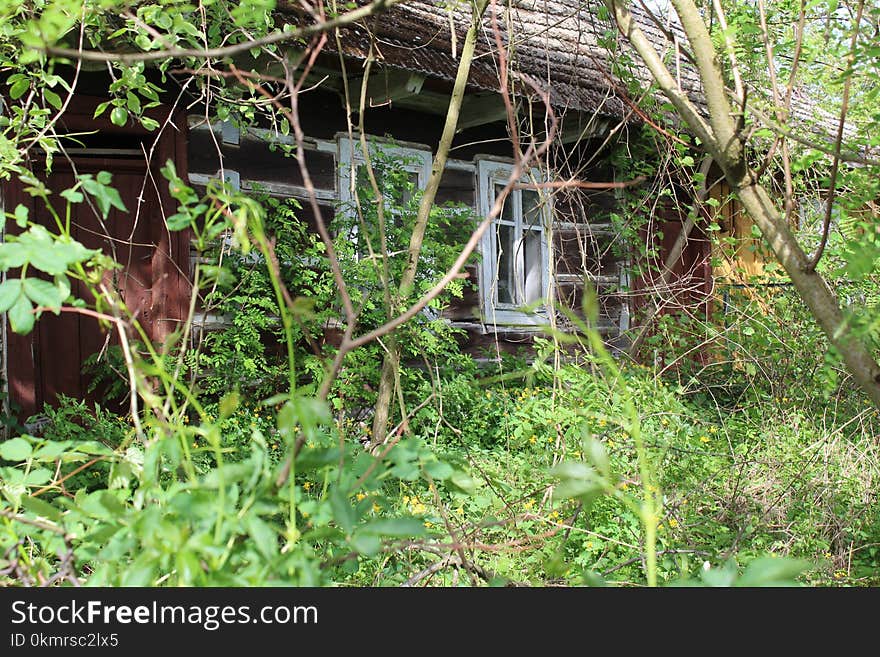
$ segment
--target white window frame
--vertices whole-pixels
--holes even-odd
[[[368,136],[367,142],[371,155],[375,152],[380,152],[402,161],[404,170],[418,174],[418,190],[424,190],[430,177],[433,158],[430,148],[425,145],[394,142]],[[352,174],[358,166],[365,163],[364,153],[359,138],[351,138],[346,134],[338,134],[337,138],[338,156],[337,160],[339,201],[345,206],[354,200],[351,188]]]
[[[550,254],[549,239],[552,216],[551,198],[538,188],[541,199],[541,226],[530,230],[540,230],[541,240],[541,296],[544,302],[538,308],[528,311],[523,309],[525,301],[516,298],[512,304],[497,303],[498,279],[498,256],[496,234],[501,218],[496,218],[482,237],[480,242],[481,258],[479,269],[479,283],[483,322],[492,325],[528,326],[542,326],[548,323],[548,304],[551,288]],[[514,168],[513,163],[494,160],[477,158],[477,201],[482,217],[488,215],[495,200],[495,184],[506,184]],[[513,203],[515,245],[514,267],[515,293],[518,297],[523,297],[525,281],[523,243],[522,190],[512,189],[505,203]],[[533,169],[524,173],[518,182],[526,184],[546,179],[539,169]]]

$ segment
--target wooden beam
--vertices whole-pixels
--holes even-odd
[[[370,106],[382,105],[414,96],[420,93],[425,80],[424,76],[410,71],[386,69],[378,72],[372,76],[368,82],[367,93]]]
[[[468,95],[463,102],[458,123],[457,131],[460,132],[466,129],[492,123],[506,120],[506,109],[500,95],[492,92]]]
[[[567,144],[590,139],[607,134],[612,125],[611,120],[604,117],[600,117],[594,114],[586,114],[579,112],[569,112],[564,119],[558,138],[561,143]]]

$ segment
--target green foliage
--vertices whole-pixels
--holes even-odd
[[[216,180],[200,195],[168,163],[162,171],[178,210],[166,219],[170,231],[190,230],[200,259],[195,285],[203,309],[225,320],[216,331],[190,325],[160,346],[150,344],[134,319],[124,323],[130,333],[104,370],[126,373],[137,392],[137,413],[126,418],[75,399],[44,409],[45,421],[18,428],[0,446],[0,584],[79,583],[90,585],[395,585],[410,583],[446,553],[460,560],[431,575],[433,583],[636,584],[710,585],[878,584],[880,505],[872,478],[878,467],[878,416],[854,394],[834,353],[787,290],[761,298],[730,293],[715,324],[664,315],[647,343],[662,371],[612,361],[586,326],[570,352],[539,338],[535,355],[481,367],[459,352],[456,332],[438,317],[446,301],[464,292],[460,281],[393,336],[402,349],[400,426],[374,454],[364,450],[383,346],[371,344],[347,354],[326,402],[315,395],[334,357],[344,319],[325,250],[298,203],[239,193]],[[41,150],[49,170],[71,137],[59,138],[53,126],[74,88],[44,47],[86,44],[106,52],[233,45],[264,36],[275,28],[274,2],[141,4],[122,14],[116,2],[0,3],[0,61],[9,100],[0,119],[0,179],[16,177],[51,217],[51,226],[37,224],[24,205],[9,209],[0,224],[21,229],[0,243],[0,306],[15,332],[29,333],[43,312],[86,309],[130,319],[126,307],[96,288],[113,262],[72,238],[71,206],[88,202],[103,218],[126,209],[108,171],[77,175],[72,187],[54,196],[27,167],[33,153]],[[430,288],[455,258],[474,218],[459,207],[432,208],[414,291],[404,299],[398,288],[420,196],[406,167],[378,149],[371,157],[378,189],[357,169],[356,203],[339,209],[331,224],[342,271],[359,313],[358,332],[376,328]],[[639,138],[615,143],[608,156],[620,180],[646,176],[648,185],[623,191],[611,219],[624,244],[639,245],[633,275],[660,269],[658,244],[641,239],[652,217],[694,215],[700,153],[664,103],[630,73],[635,63],[610,28],[602,40],[620,56],[610,65],[632,98],[645,97],[643,111],[666,135],[644,125]],[[840,172],[834,230],[822,266],[851,300],[846,317],[858,335],[877,345],[877,232],[865,205],[878,197],[878,179],[868,167]],[[111,63],[108,99],[95,110],[116,126],[160,127],[151,111],[169,89],[157,81],[171,69],[203,69],[200,56],[159,59],[155,76],[146,63]],[[846,78],[855,75],[856,150],[877,146],[876,46],[862,39],[852,67],[802,66],[803,81],[833,102]],[[253,89],[224,77],[194,76],[187,84],[219,99],[210,118],[247,126],[263,122],[288,135],[291,126]],[[753,54],[762,52],[755,6],[731,5],[729,34],[754,81],[765,75]],[[816,150],[795,148],[792,163],[799,195],[814,196],[830,183],[827,157]],[[844,62],[849,17],[807,29],[806,50]],[[786,29],[798,5],[778,2],[770,8],[773,37],[780,51],[792,48]],[[717,217],[708,211],[697,226],[712,236],[721,231]],[[773,133],[753,130],[754,152],[765,152]],[[696,341],[706,343],[706,359],[688,358]],[[70,294],[81,283],[95,302]],[[764,169],[764,180],[774,180],[776,161]],[[818,241],[803,222],[805,245]],[[195,349],[181,338],[195,328]]]

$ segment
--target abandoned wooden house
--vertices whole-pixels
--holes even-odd
[[[111,172],[129,213],[113,210],[103,222],[84,204],[75,207],[74,237],[90,248],[101,248],[123,265],[113,280],[153,341],[161,342],[188,315],[192,253],[187,232],[169,232],[163,220],[177,208],[157,170],[170,158],[196,188],[221,175],[244,191],[259,189],[279,197],[308,198],[306,185],[295,162],[271,143],[293,143],[270,125],[250,128],[210,119],[205,103],[172,102],[150,111],[162,128],[151,132],[132,122],[120,128],[103,115],[93,119],[97,105],[106,100],[106,80],[100,72],[82,73],[77,96],[58,122],[67,132],[80,134],[78,147],[67,149],[68,158],[57,158],[47,182],[52,189],[65,189],[77,173]],[[616,181],[619,174],[607,156],[608,144],[637,138],[642,122],[620,81],[611,74],[615,31],[593,4],[566,0],[517,0],[485,15],[454,142],[436,202],[455,201],[473,209],[476,217],[485,216],[513,165],[507,112],[499,90],[499,60],[493,26],[496,22],[515,81],[516,120],[524,135],[546,133],[546,110],[531,89],[545,90],[560,126],[548,155],[522,176],[523,183],[554,180]],[[632,250],[623,242],[613,217],[619,194],[613,189],[525,186],[512,190],[502,213],[480,243],[480,259],[470,267],[466,295],[445,311],[447,319],[468,332],[465,350],[477,357],[488,347],[509,352],[529,342],[548,320],[554,303],[578,309],[586,282],[596,287],[600,304],[600,329],[610,344],[625,345],[639,302],[639,291],[654,285],[651,272],[633,277]],[[447,109],[469,14],[430,1],[399,4],[363,24],[343,29],[339,40],[329,38],[297,103],[307,146],[306,159],[322,214],[330,218],[350,196],[349,177],[363,155],[348,129],[344,87],[360,90],[366,61],[370,59],[364,126],[372,146],[403,158],[415,184],[425,186]],[[81,363],[108,339],[93,319],[79,315],[46,313],[27,337],[5,328],[3,367],[9,400],[25,418],[62,393],[89,399]],[[709,242],[697,226],[664,281],[664,304],[689,306],[706,315],[713,286]],[[653,263],[662,266],[684,223],[683,213],[663,202],[643,207],[649,216],[642,237],[656,246]],[[46,215],[15,181],[4,186],[5,208],[26,204],[38,218]],[[666,28],[653,22],[635,5],[634,12],[645,32],[665,48]],[[689,66],[680,66],[682,87],[695,93],[699,84]],[[279,6],[295,22],[300,19],[294,7]]]

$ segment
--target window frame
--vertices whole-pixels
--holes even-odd
[[[431,173],[433,158],[430,148],[424,145],[402,142],[392,142],[377,137],[367,136],[367,142],[371,152],[378,151],[406,162],[403,166],[404,170],[418,175],[418,189],[424,191]],[[339,202],[344,206],[348,206],[354,200],[351,189],[352,174],[356,171],[358,166],[366,163],[359,137],[350,137],[345,133],[336,134],[337,146],[337,178]]]
[[[501,326],[542,326],[549,323],[548,311],[551,291],[550,248],[549,236],[551,231],[552,207],[551,197],[540,189],[536,190],[541,200],[540,209],[541,224],[539,228],[523,228],[522,190],[510,190],[506,203],[514,202],[513,220],[495,218],[480,240],[479,287],[482,319],[486,324]],[[526,230],[540,232],[541,260],[541,296],[543,303],[529,313],[521,308],[528,302],[514,298],[514,303],[497,303],[498,281],[497,226],[512,224],[514,228],[515,251],[514,258],[514,295],[525,294],[526,279],[523,235]],[[495,184],[506,184],[514,168],[513,162],[477,157],[477,201],[482,217],[488,215],[495,200]],[[546,176],[536,167],[522,175],[518,182],[525,183],[545,180]]]

